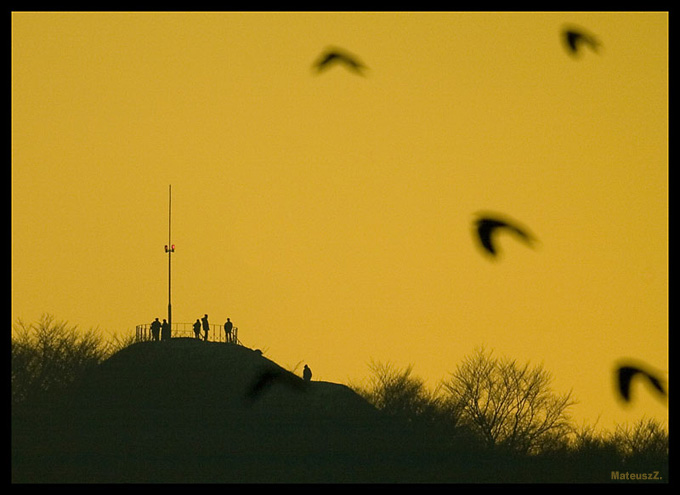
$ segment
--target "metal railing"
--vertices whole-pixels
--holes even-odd
[[[219,324],[209,324],[209,329],[207,341],[212,342],[224,342],[242,345],[238,338],[238,327],[233,327],[230,335],[227,337],[223,326]],[[171,323],[170,338],[183,337],[187,337],[205,339],[205,332],[202,327],[197,337],[194,331],[193,323]],[[144,341],[153,340],[151,328],[151,324],[142,324],[135,327],[135,335],[136,341]],[[162,337],[159,333],[159,339]]]

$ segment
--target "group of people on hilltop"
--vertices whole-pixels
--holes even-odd
[[[157,317],[151,324],[151,333],[153,341],[171,339],[171,327],[165,318],[161,323]],[[194,334],[197,339],[201,339],[201,329],[203,332],[203,339],[207,342],[210,328],[207,313],[201,318],[196,320],[193,326]],[[224,325],[225,335],[226,342],[234,342],[234,336],[232,333],[233,325],[228,317]],[[303,379],[307,382],[311,381],[312,375],[311,369],[305,364],[303,372]]]
[[[162,324],[157,317],[150,325],[152,338],[154,341],[170,339],[171,337],[171,327],[167,320],[163,318]],[[204,317],[197,319],[193,326],[194,334],[197,339],[201,339],[201,329],[204,334],[204,340],[207,342],[210,328],[210,326],[207,313]],[[226,342],[233,342],[233,336],[232,332],[233,328],[233,324],[228,317],[224,325],[225,335]]]
[[[197,339],[201,339],[201,329],[204,334],[204,340],[207,341],[209,333],[210,327],[208,320],[208,315],[206,314],[201,318],[196,320],[196,321],[193,325],[194,334]],[[230,320],[228,317],[224,325],[225,335],[225,342],[232,342],[233,340],[232,332],[233,328],[233,324]]]
[[[157,317],[150,325],[152,340],[156,341],[161,340],[166,340],[171,338],[171,328],[169,323],[164,318],[162,324]]]

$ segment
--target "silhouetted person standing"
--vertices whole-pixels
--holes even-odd
[[[194,324],[193,325],[193,329],[195,334],[195,338],[200,339],[201,323],[199,319],[198,318]]]
[[[159,340],[161,328],[161,324],[158,318],[156,318],[151,324],[150,328],[151,328],[152,339],[155,341]]]
[[[308,365],[305,365],[304,368],[303,373],[303,377],[304,381],[308,382],[311,381],[312,376],[312,372]]]
[[[162,324],[161,333],[161,340],[171,339],[171,331],[170,324],[164,319]]]
[[[224,323],[225,337],[225,341],[227,342],[231,342],[232,340],[232,333],[233,325],[229,318],[227,318],[227,320],[225,324]]]
[[[209,327],[208,316],[206,313],[202,319],[201,319],[204,332],[204,340],[207,341],[208,339]]]

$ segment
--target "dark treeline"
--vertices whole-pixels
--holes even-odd
[[[352,387],[383,413],[400,418],[413,427],[436,432],[439,438],[452,438],[451,445],[463,445],[466,452],[473,450],[483,458],[501,459],[514,473],[528,473],[519,481],[568,482],[618,482],[630,473],[637,474],[626,479],[668,481],[668,460],[669,436],[665,427],[655,419],[644,418],[633,424],[618,424],[613,431],[597,429],[595,425],[576,425],[569,416],[569,409],[577,403],[570,394],[558,395],[550,389],[551,375],[540,366],[533,367],[504,358],[497,358],[482,348],[462,361],[447,380],[442,381],[434,391],[428,389],[424,380],[414,375],[412,365],[402,370],[390,364],[372,363],[372,377],[367,384]]]
[[[632,425],[619,425],[612,431],[596,429],[595,425],[576,426],[568,413],[576,402],[570,394],[557,394],[551,388],[552,376],[541,367],[497,357],[483,348],[462,361],[450,375],[433,392],[413,372],[413,368],[400,369],[388,364],[373,363],[366,384],[349,386],[395,425],[390,441],[399,445],[399,452],[383,451],[373,443],[364,447],[373,454],[362,461],[365,465],[373,462],[382,466],[376,481],[457,482],[545,482],[668,482],[668,434],[665,427],[654,419],[644,419]],[[23,464],[14,466],[20,443],[46,429],[51,421],[65,410],[57,411],[70,390],[94,368],[118,351],[132,344],[132,340],[106,340],[95,331],[85,332],[45,315],[39,322],[27,325],[21,322],[13,327],[11,346],[12,460],[13,482],[59,481],[59,473],[46,480]],[[224,481],[213,471],[191,481]],[[390,458],[401,467],[389,470]],[[358,481],[375,481],[365,473]]]

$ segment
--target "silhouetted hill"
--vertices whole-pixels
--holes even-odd
[[[323,382],[306,382],[255,351],[241,346],[181,338],[168,341],[138,343],[127,347],[97,366],[90,375],[59,397],[44,395],[43,401],[12,410],[12,481],[16,483],[132,483],[303,483],[307,482],[336,483],[564,482],[612,482],[611,473],[620,471],[641,472],[661,470],[663,481],[668,479],[667,459],[654,458],[624,463],[615,453],[602,451],[529,457],[493,449],[485,449],[462,429],[444,423],[399,419],[377,410],[345,385]]]
[[[323,382],[306,382],[255,351],[241,346],[180,338],[168,341],[139,343],[129,346],[105,361],[58,405],[37,409],[13,419],[13,475],[16,481],[91,482],[316,482],[404,481],[425,475],[420,466],[414,468],[414,450],[425,450],[426,439],[404,442],[408,430],[388,419],[345,385]]]

